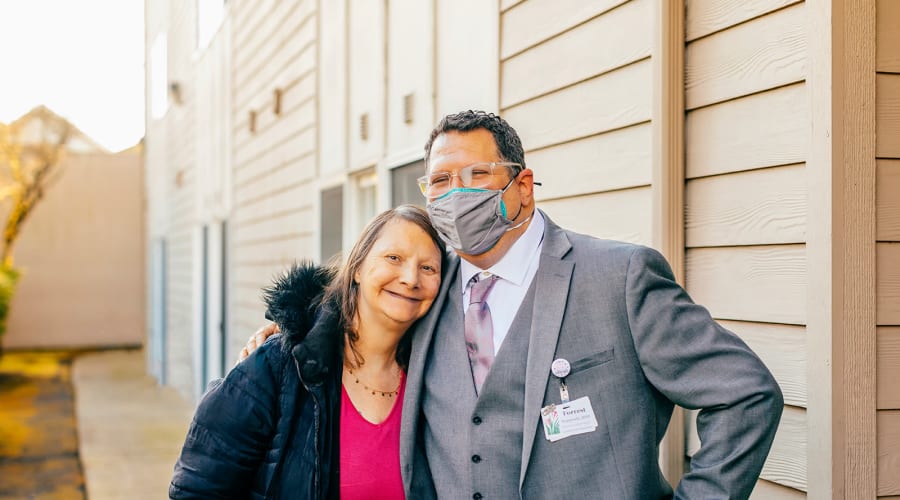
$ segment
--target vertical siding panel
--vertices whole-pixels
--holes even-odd
[[[684,56],[685,2],[681,0],[657,3],[652,13],[652,68],[651,127],[652,154],[651,161],[651,244],[668,260],[677,283],[684,284],[684,119],[685,113],[684,90]],[[659,449],[659,464],[664,475],[671,484],[678,484],[685,471],[685,459],[686,437],[684,408],[675,407]]]
[[[839,489],[860,497],[874,497],[877,491],[878,461],[876,455],[878,444],[876,373],[876,325],[879,306],[877,277],[881,270],[876,255],[876,156],[882,144],[880,122],[884,104],[878,101],[878,81],[876,77],[876,0],[850,0],[835,4],[832,18],[836,36],[840,37],[834,53],[834,134],[839,146],[833,159],[835,210],[841,215],[833,229],[832,253],[835,269],[835,287],[840,291],[834,298],[838,321],[835,325],[833,351],[838,359],[835,363],[836,400],[832,402],[840,447],[832,457],[843,482]]]

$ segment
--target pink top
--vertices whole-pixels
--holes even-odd
[[[399,449],[402,403],[406,382],[405,375],[401,374],[401,383],[392,409],[387,418],[380,424],[374,424],[368,421],[357,411],[344,388],[342,387],[340,422],[340,496],[341,500],[368,499],[386,500],[405,499],[404,495],[399,462]]]

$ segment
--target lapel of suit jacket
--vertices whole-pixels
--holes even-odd
[[[522,454],[522,462],[519,485],[521,490],[523,484],[535,438],[535,426],[538,421],[552,362],[560,332],[561,324],[566,306],[574,262],[562,259],[571,249],[571,245],[563,230],[552,222],[542,211],[545,221],[545,230],[539,267],[535,276],[536,285],[532,324],[526,366]]]
[[[407,371],[407,378],[401,420],[400,459],[402,477],[406,491],[410,491],[411,481],[412,462],[415,456],[416,439],[418,435],[418,425],[421,407],[420,403],[426,360],[438,319],[445,304],[448,291],[458,272],[459,259],[455,252],[449,251],[446,256],[447,268],[443,275],[443,279],[440,291],[427,315],[420,320],[409,334],[413,335],[412,339],[409,365]]]

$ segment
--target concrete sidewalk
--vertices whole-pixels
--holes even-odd
[[[88,500],[121,499],[155,499],[166,498],[174,464],[179,454],[194,408],[171,388],[158,386],[155,380],[145,373],[145,354],[139,350],[128,350],[84,354],[76,357],[72,369],[79,448]]]

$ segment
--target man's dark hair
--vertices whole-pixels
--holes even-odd
[[[428,161],[434,140],[441,134],[452,131],[465,132],[480,129],[484,129],[491,132],[497,147],[498,155],[502,161],[518,163],[522,168],[514,168],[516,175],[525,167],[524,151],[520,138],[514,129],[502,118],[496,115],[482,111],[469,110],[445,116],[432,131],[430,137],[425,146],[425,152],[426,168],[429,168]]]

